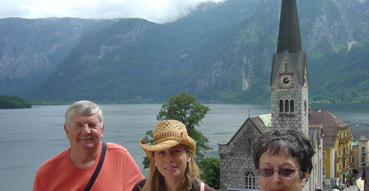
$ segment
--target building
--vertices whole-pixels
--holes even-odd
[[[220,161],[220,190],[224,191],[228,189],[260,189],[259,184],[258,175],[256,171],[253,163],[252,154],[252,141],[257,137],[268,130],[266,124],[270,123],[270,118],[261,117],[252,117],[247,119],[241,127],[235,134],[229,142],[218,142]]]
[[[352,172],[357,173],[357,172],[362,170],[369,165],[369,126],[355,126],[351,128],[352,135],[353,137],[352,141],[353,153],[351,157],[352,163]]]
[[[309,115],[309,128],[318,127],[322,128],[323,144],[323,151],[322,156],[323,162],[322,171],[323,175],[324,185],[331,185],[332,180],[337,184],[345,182],[345,177],[350,171],[353,165],[353,161],[352,157],[354,153],[352,147],[352,134],[351,129],[349,124],[340,118],[333,114],[327,110],[310,110]]]
[[[253,139],[272,128],[289,129],[294,129],[302,132],[309,138],[315,149],[316,153],[313,159],[314,168],[310,175],[308,183],[304,186],[306,190],[314,190],[318,187],[322,187],[322,150],[321,127],[313,127],[309,128],[308,101],[308,88],[309,84],[306,53],[302,50],[300,30],[297,9],[296,0],[282,0],[280,23],[278,41],[277,51],[273,56],[273,63],[270,81],[271,95],[271,115],[266,115],[248,118],[232,138],[229,142],[218,142],[220,161],[220,190],[235,189],[260,189],[258,176],[253,165],[251,145]]]

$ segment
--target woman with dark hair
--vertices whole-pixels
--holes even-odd
[[[256,170],[257,169],[259,176],[261,191],[273,190],[296,191],[304,191],[304,187],[307,181],[309,173],[311,173],[313,167],[312,162],[312,157],[314,154],[314,150],[309,140],[300,132],[293,130],[281,130],[273,129],[268,132],[263,134],[253,141],[253,159]]]
[[[166,121],[162,121],[157,124],[153,136],[153,145],[148,145],[144,140],[140,141],[140,145],[150,159],[150,166],[147,178],[138,182],[133,189],[133,191],[214,191],[216,190],[201,182],[200,177],[201,172],[194,158],[196,147],[196,142],[187,134],[187,130],[184,124],[176,120],[168,120]]]

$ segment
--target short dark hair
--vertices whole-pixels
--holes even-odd
[[[299,163],[301,167],[301,172],[305,173],[309,170],[310,174],[313,168],[312,161],[312,157],[315,152],[310,142],[307,138],[302,132],[298,132],[294,130],[285,130],[273,129],[265,133],[264,133],[254,140],[252,147],[253,151],[253,158],[254,164],[256,169],[259,169],[259,162],[261,155],[269,150],[273,154],[279,153],[280,150],[284,150],[285,152],[289,154],[296,159]]]

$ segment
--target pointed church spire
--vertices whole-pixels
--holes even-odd
[[[300,31],[298,16],[296,0],[282,0],[282,4],[280,21],[279,34],[278,40],[277,53],[281,53],[285,50],[287,50],[291,53],[295,53],[298,52],[302,49]]]

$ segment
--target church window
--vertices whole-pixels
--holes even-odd
[[[293,112],[294,112],[294,100],[291,100],[290,105],[290,111]]]
[[[283,100],[280,100],[279,107],[280,112],[283,112]]]
[[[289,101],[287,100],[285,100],[285,112],[289,112]]]
[[[308,102],[304,101],[304,111],[306,115],[307,113],[307,103]]]
[[[285,99],[287,100],[279,100],[279,112],[282,113],[294,113],[294,100],[289,100]]]
[[[246,172],[245,175],[245,188],[248,189],[254,189],[256,188],[255,179],[255,174],[252,172]]]
[[[252,142],[250,138],[248,138],[248,146],[251,147]]]

